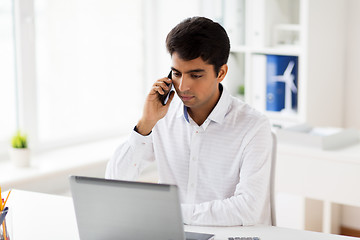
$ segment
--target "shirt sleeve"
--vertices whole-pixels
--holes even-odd
[[[270,224],[270,178],[271,160],[272,144],[271,131],[268,122],[262,123],[254,134],[250,134],[248,138],[248,142],[243,153],[243,163],[240,170],[239,178],[239,182],[236,186],[234,195],[228,198],[195,204],[182,204],[182,208],[183,220],[185,224],[197,225],[220,226],[224,226],[264,224]],[[261,222],[261,219],[268,219],[268,222]]]
[[[105,178],[109,179],[128,180],[136,180],[139,176],[143,169],[145,169],[150,163],[154,161],[154,155],[152,139],[152,135],[143,136],[135,131],[132,131],[127,141],[126,141],[118,147],[108,163],[106,169]]]

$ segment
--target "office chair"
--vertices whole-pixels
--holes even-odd
[[[270,197],[271,217],[271,222],[272,226],[276,226],[276,220],[275,201],[275,176],[276,162],[277,142],[276,134],[273,131],[272,133],[272,140],[273,144],[271,160],[271,164],[270,183]]]

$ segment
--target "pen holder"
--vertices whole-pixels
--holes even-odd
[[[0,218],[4,220],[0,223],[0,240],[11,240],[12,238],[12,234],[11,236],[12,230],[12,221],[11,215],[12,211],[8,208],[6,213],[5,209],[4,211],[0,211],[0,216],[5,216]]]

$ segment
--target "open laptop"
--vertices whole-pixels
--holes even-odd
[[[192,233],[184,232],[181,210],[177,186],[173,185],[146,183],[114,180],[76,176],[70,176],[70,184],[80,238],[82,240],[116,239],[127,240],[142,240],[146,239],[153,240],[208,240],[213,239],[214,235],[210,234]]]

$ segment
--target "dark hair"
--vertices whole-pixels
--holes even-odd
[[[204,17],[193,17],[184,20],[172,29],[167,36],[166,41],[166,47],[171,56],[175,51],[182,60],[192,60],[201,57],[206,62],[214,66],[214,70],[217,76],[221,66],[227,63],[230,50],[230,42],[227,34],[224,28],[218,23]]]

